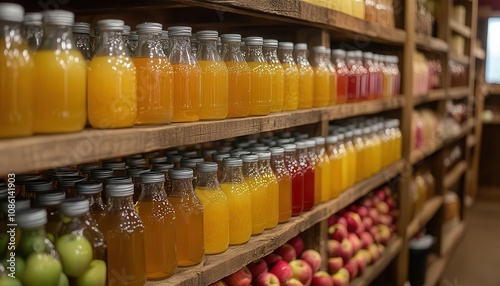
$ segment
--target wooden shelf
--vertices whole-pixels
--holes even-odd
[[[469,65],[469,57],[465,55],[460,55],[454,52],[449,51],[451,52],[449,54],[449,59],[458,63],[465,65]]]
[[[350,117],[358,116],[363,115],[367,115],[379,113],[385,111],[397,109],[403,107],[405,103],[404,97],[402,95],[396,97],[384,99],[374,100],[357,103],[352,103],[336,105],[324,109],[327,115],[328,120],[335,120]]]
[[[461,241],[464,235],[466,226],[464,221],[458,225],[450,232],[444,235],[442,242],[442,246],[447,246],[445,251],[443,253],[439,258],[434,255],[429,255],[426,277],[424,286],[436,286],[444,273],[449,262]],[[440,249],[445,249],[443,247]]]
[[[451,171],[448,172],[445,176],[443,180],[443,186],[444,190],[446,190],[450,188],[459,181],[460,177],[464,174],[467,168],[467,164],[465,161],[461,161],[453,167]]]
[[[386,247],[381,257],[377,262],[372,265],[367,267],[363,272],[362,276],[356,278],[349,283],[350,286],[361,286],[368,285],[378,277],[387,267],[394,258],[400,253],[402,245],[402,238],[398,237],[393,237]]]
[[[420,230],[425,227],[430,220],[437,212],[443,204],[443,196],[436,196],[426,201],[423,208],[420,212],[416,214],[412,221],[408,225],[406,231],[406,239],[410,239]]]
[[[447,52],[449,48],[447,43],[444,40],[427,35],[420,34],[416,34],[415,37],[415,41],[417,45],[417,47],[428,51],[435,52]]]
[[[471,35],[471,31],[470,27],[466,26],[467,25],[462,24],[457,21],[453,19],[450,19],[449,24],[451,30],[459,34],[468,39],[470,39]]]
[[[447,99],[453,99],[453,100],[466,98],[469,94],[469,88],[468,86],[464,86],[462,87],[457,87],[449,88],[447,94]]]
[[[414,99],[414,106],[419,105],[425,103],[441,100],[445,99],[446,97],[446,90],[444,89],[436,89],[429,91],[430,92],[425,95],[421,96],[415,96]]]
[[[468,148],[472,148],[476,146],[476,136],[473,134],[469,134],[467,137],[467,142],[466,140]]]
[[[479,47],[475,47],[477,48],[474,48],[474,55],[476,59],[481,60],[485,60],[486,56],[486,53],[484,49]]]
[[[342,209],[399,174],[403,171],[404,163],[400,160],[373,176],[354,185],[343,192],[340,197],[321,204],[317,206],[313,209],[297,217],[293,217],[289,222],[278,225],[275,229],[267,230],[262,234],[251,238],[249,242],[243,245],[235,246],[230,246],[226,252],[216,255],[207,255],[204,261],[200,264],[196,266],[184,268],[180,268],[174,276],[165,280],[159,281],[150,281],[146,285],[207,285],[233,273],[249,263],[270,253],[290,239]]]

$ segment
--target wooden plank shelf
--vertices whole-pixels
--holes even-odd
[[[448,44],[444,41],[444,40],[427,35],[420,34],[416,34],[415,37],[415,41],[417,45],[418,48],[433,52],[447,52],[449,48]]]
[[[393,237],[386,247],[381,257],[377,262],[372,265],[367,267],[364,271],[362,275],[352,280],[349,284],[351,286],[363,286],[368,285],[378,277],[387,267],[394,258],[400,253],[402,245],[402,238],[395,236],[397,237]]]
[[[377,174],[367,179],[362,181],[347,189],[337,198],[321,204],[311,210],[291,219],[289,222],[278,225],[275,229],[267,230],[262,235],[251,237],[249,242],[243,245],[235,246],[230,246],[226,252],[215,255],[207,255],[202,263],[196,266],[184,268],[180,268],[174,276],[165,280],[159,281],[150,281],[145,285],[208,285],[233,273],[249,263],[270,253],[290,239],[316,224],[326,219],[331,215],[346,207],[359,198],[367,194],[374,189],[401,173],[404,167],[404,162],[401,160],[382,170]]]
[[[469,65],[469,57],[465,55],[461,55],[454,52],[450,52],[449,55],[450,60],[451,60],[464,65]]]
[[[384,99],[374,100],[357,103],[352,103],[335,105],[324,109],[327,114],[328,120],[334,120],[357,116],[374,114],[386,111],[397,109],[403,107],[405,102],[403,95],[395,97]]]
[[[474,134],[470,134],[467,138],[467,144],[468,148],[472,148],[476,146],[476,141],[477,143],[476,136]]]
[[[432,217],[435,215],[442,205],[444,200],[442,196],[436,196],[426,201],[423,208],[420,212],[416,214],[412,221],[408,225],[406,231],[406,239],[410,239],[420,230],[425,227]]]
[[[443,186],[444,190],[446,190],[450,188],[459,181],[460,177],[464,174],[467,169],[467,164],[465,161],[461,161],[454,166],[451,171],[448,172],[445,176],[443,180]]]
[[[449,24],[451,30],[455,32],[468,39],[470,39],[471,35],[471,28],[453,19],[450,19]]]
[[[458,225],[450,232],[444,235],[442,242],[442,246],[447,245],[446,250],[442,255],[438,257],[435,255],[429,255],[426,277],[424,286],[436,286],[443,275],[446,268],[454,253],[458,247],[464,235],[466,226],[465,222],[463,222]]]
[[[436,89],[429,91],[426,95],[420,96],[415,96],[414,99],[414,106],[419,105],[425,103],[441,100],[445,99],[446,97],[446,90],[444,89]]]
[[[465,86],[461,87],[457,87],[449,88],[447,92],[447,99],[453,99],[453,100],[466,98],[469,94],[469,87]]]

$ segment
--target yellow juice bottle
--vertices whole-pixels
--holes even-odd
[[[364,177],[366,178],[373,175],[376,171],[375,170],[376,164],[375,159],[376,161],[376,154],[375,143],[372,139],[371,134],[371,128],[369,127],[364,127],[363,130],[363,134],[362,138],[365,150],[365,166],[364,170],[365,172]]]
[[[331,177],[332,175],[330,158],[329,157],[325,147],[326,141],[325,137],[315,137],[316,145],[316,153],[318,158],[318,162],[319,169],[321,173],[320,181],[321,185],[321,191],[320,202],[325,202],[329,200],[331,195]]]
[[[278,41],[270,39],[264,39],[263,52],[266,60],[270,67],[273,71],[272,84],[272,103],[271,112],[279,112],[283,110],[284,100],[284,69],[281,63],[278,58],[277,51],[278,45]]]
[[[329,156],[330,164],[330,179],[331,177],[330,186],[330,199],[337,198],[341,193],[344,187],[344,181],[346,180],[343,173],[343,161],[346,156],[345,152],[341,152],[338,146],[338,135],[333,135],[326,138],[327,148],[327,155]]]
[[[33,111],[34,79],[35,68],[33,58],[29,51],[28,46],[21,36],[21,24],[23,20],[24,9],[20,5],[8,3],[2,3],[0,9],[13,9],[17,10],[17,14],[11,13],[10,17],[6,15],[0,16],[0,22],[7,16],[10,23],[4,26],[0,25],[5,34],[0,39],[0,138],[4,138],[20,136],[27,136],[33,134]]]
[[[257,153],[259,162],[258,162],[260,174],[266,186],[267,194],[267,201],[264,209],[266,213],[266,229],[271,229],[277,226],[279,219],[279,184],[270,164],[271,154],[269,151],[262,151]]]
[[[342,169],[341,191],[343,191],[349,187],[350,179],[349,175],[350,167],[348,159],[349,159],[348,154],[345,143],[344,142],[344,137],[345,137],[344,133],[337,133],[338,141],[337,147],[341,162],[341,171]]]
[[[382,168],[382,141],[379,135],[379,123],[372,125],[371,130],[372,128],[372,139],[374,147],[374,173],[378,173]]]
[[[279,42],[278,49],[278,55],[283,67],[284,71],[284,101],[283,110],[286,111],[295,110],[298,108],[299,96],[299,71],[296,64],[292,54],[293,50],[293,43],[289,42]]]
[[[314,72],[307,59],[307,44],[301,43],[295,45],[296,60],[299,73],[299,93],[298,107],[299,109],[310,108],[313,106],[314,82]]]
[[[380,127],[381,131],[379,131],[379,136],[381,140],[381,151],[382,149],[381,158],[382,156],[381,164],[382,168],[383,168],[387,167],[390,163],[390,154],[389,147],[391,138],[386,127],[387,122],[385,123],[380,123]]]
[[[345,143],[347,158],[347,163],[349,171],[348,172],[348,179],[349,177],[348,183],[349,181],[348,186],[351,186],[355,184],[357,179],[357,154],[356,150],[354,146],[353,135],[353,131],[349,131],[345,133]]]
[[[314,73],[314,83],[313,106],[315,107],[328,106],[330,99],[330,72],[327,64],[325,60],[326,50],[324,46],[316,46],[313,48],[314,54],[314,60],[312,64]]]
[[[280,147],[273,147],[269,149],[271,153],[271,166],[274,173],[278,181],[279,189],[279,209],[278,222],[281,223],[287,222],[292,216],[292,180],[291,175],[288,170],[286,164],[285,166],[284,148]]]
[[[329,88],[330,86],[329,97],[330,95],[329,105],[333,105],[337,103],[337,94],[338,84],[336,68],[331,60],[331,49],[327,48],[326,51],[326,61],[328,66],[329,72]]]
[[[267,203],[267,188],[259,172],[258,163],[258,155],[249,154],[247,155],[243,155],[241,156],[243,163],[243,173],[245,181],[248,185],[251,193],[252,203],[252,235],[256,235],[260,234],[265,230],[266,224],[266,212],[262,210]]]
[[[353,0],[352,3],[352,16],[353,16],[360,19],[365,19],[365,1],[363,0]]]
[[[354,130],[354,147],[356,151],[356,182],[358,182],[366,178],[367,176],[367,167],[366,165],[368,161],[367,158],[368,149],[366,148],[362,138],[363,133],[362,129],[359,128]]]
[[[250,89],[251,106],[249,115],[266,115],[271,112],[272,104],[272,91],[273,93],[272,82],[274,72],[270,66],[266,61],[262,52],[263,39],[260,37],[247,37],[245,41],[247,47],[246,56],[246,60],[251,70]]]

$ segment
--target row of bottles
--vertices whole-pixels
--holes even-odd
[[[193,55],[191,27],[182,26],[169,27],[165,32],[159,23],[145,23],[137,25],[138,42],[132,59],[129,51],[134,46],[130,40],[131,33],[122,20],[106,19],[97,22],[98,36],[94,54],[90,42],[90,25],[86,23],[74,23],[74,13],[60,10],[43,12],[44,25],[41,31],[42,14],[24,14],[23,8],[17,4],[3,3],[0,7],[0,24],[3,28],[0,43],[0,49],[4,51],[0,58],[2,101],[0,108],[0,137],[26,136],[35,133],[60,133],[82,131],[87,121],[93,128],[118,128],[147,124],[164,124],[172,122],[187,122],[259,115],[285,111],[395,96],[399,94],[400,76],[397,56],[374,55],[370,52],[333,50],[320,46],[313,47],[313,55],[309,63],[307,44],[296,44],[258,37],[247,37],[243,42],[239,34],[221,35],[222,51],[218,50],[218,32],[209,30],[196,32],[197,54]]]
[[[428,94],[430,90],[437,89],[442,87],[442,66],[440,60],[431,60],[426,58],[424,54],[419,52],[415,52],[414,57],[413,72],[414,90],[413,92],[414,96],[424,96]]]

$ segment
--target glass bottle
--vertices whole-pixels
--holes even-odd
[[[269,149],[271,153],[271,166],[274,173],[278,181],[279,191],[279,209],[278,222],[281,223],[287,222],[291,218],[292,212],[292,181],[291,176],[285,163],[284,154],[285,151],[283,147],[273,147]]]
[[[278,42],[278,57],[282,64],[284,71],[284,100],[283,111],[289,111],[298,109],[299,95],[299,71],[296,63],[293,57],[293,43],[289,42]]]
[[[348,99],[348,90],[349,74],[349,70],[347,67],[345,60],[346,56],[346,52],[340,49],[332,50],[332,55],[334,60],[333,65],[335,66],[337,79],[337,84],[336,88],[337,92],[336,103],[340,104],[347,103]]]
[[[252,235],[256,235],[261,234],[265,230],[266,222],[266,212],[262,211],[263,206],[267,206],[267,189],[263,180],[260,174],[258,164],[258,156],[254,154],[244,154],[246,155],[241,155],[241,157],[243,164],[242,168],[244,179],[247,184],[249,188],[251,193],[252,217]]]
[[[226,118],[228,113],[228,70],[217,50],[218,31],[205,30],[197,33],[198,46],[197,57],[198,64],[201,69],[201,99],[200,120],[214,120]]]
[[[153,280],[163,279],[169,277],[174,274],[177,268],[176,229],[176,215],[174,209],[167,199],[164,186],[165,180],[164,174],[160,173],[147,172],[141,174],[141,192],[135,207],[144,225],[144,238],[147,278]]]
[[[377,75],[376,80],[376,84],[375,99],[379,99],[383,98],[383,84],[384,76],[381,64],[380,63],[380,55],[374,53],[373,58],[373,62],[376,69],[376,73]]]
[[[218,165],[218,179],[221,183],[222,181],[224,172],[223,171],[223,160],[230,157],[230,153],[228,152],[217,152],[212,154],[212,161],[217,163]]]
[[[106,272],[107,246],[103,233],[98,229],[89,214],[89,201],[84,198],[70,198],[62,201],[60,207],[61,219],[63,223],[58,235],[55,246],[60,255],[63,267],[63,271],[67,275],[70,285],[79,285],[87,281],[90,272],[93,285],[106,285]],[[78,259],[78,267],[74,267],[75,259]]]
[[[331,59],[331,49],[327,48],[326,47],[325,56],[325,61],[327,64],[329,71],[329,105],[333,105],[337,103],[337,84],[338,86],[337,77],[337,73],[334,65]]]
[[[361,168],[363,167],[361,165],[358,169],[358,156],[357,151],[355,148],[353,134],[354,136],[353,131],[347,131],[345,134],[345,145],[347,157],[348,165],[348,173],[349,175],[348,186],[351,186],[355,184],[357,180],[357,170]]]
[[[180,167],[180,163],[183,156],[179,154],[174,154],[172,155],[168,155],[167,158],[167,163],[174,164],[175,169]]]
[[[34,204],[38,195],[39,194],[44,192],[53,191],[53,185],[51,181],[40,179],[41,180],[26,181],[24,187],[24,193],[20,193],[20,196],[23,197],[30,199],[32,204]]]
[[[107,257],[108,265],[107,285],[124,285],[137,286],[146,284],[146,269],[144,229],[144,224],[135,210],[132,198],[134,187],[132,183],[112,184],[107,186],[106,191],[108,199],[107,210],[107,214],[101,220],[100,225],[100,229],[104,235],[108,248]]]
[[[228,69],[228,82],[230,83],[228,88],[228,118],[245,117],[249,115],[250,109],[250,68],[246,62],[243,54],[240,49],[241,35],[237,34],[225,34],[221,36],[223,47],[222,57]],[[220,171],[223,168],[219,168]]]
[[[168,197],[169,202],[171,203],[175,211],[176,219],[176,238],[178,266],[191,266],[200,263],[204,256],[204,239],[203,216],[203,208],[202,204],[194,192],[192,183],[193,177],[193,170],[186,168],[175,168],[169,170],[169,174],[171,181],[172,190]]]
[[[292,216],[300,215],[303,211],[304,205],[304,176],[296,154],[296,144],[285,144],[281,146],[284,148],[284,158],[286,167],[290,175],[292,182]]]
[[[389,25],[389,21],[388,17],[389,17],[388,13],[388,9],[387,4],[385,0],[378,0],[376,4],[377,16],[377,23],[384,27],[388,27]]]
[[[0,138],[4,138],[22,136],[30,136],[33,132],[33,108],[32,103],[34,99],[35,67],[33,58],[28,49],[28,44],[21,35],[21,23],[23,20],[24,11],[23,7],[17,4],[9,3],[0,3],[0,93],[2,96],[0,107]]]
[[[120,20],[108,19],[98,21],[100,36],[99,45],[89,67],[88,82],[88,111],[90,124],[95,128],[112,128],[129,127],[133,125],[137,116],[136,68],[123,42],[122,35],[124,22]]]
[[[117,176],[115,177],[122,176],[126,176],[127,169],[126,162],[113,160],[108,160],[110,161],[104,161],[102,164],[103,169],[108,169],[112,170],[112,176]]]
[[[377,166],[379,163],[377,160],[377,152],[375,144],[374,140],[373,142],[371,127],[368,125],[363,128],[363,142],[365,149],[365,166],[364,164],[365,178],[366,178],[373,175],[376,171]]]
[[[35,65],[35,85],[37,89],[37,95],[34,99],[34,120],[33,128],[35,133],[56,133],[73,132],[82,130],[86,123],[86,98],[87,66],[82,54],[77,48],[72,32],[72,28],[74,21],[74,13],[67,11],[57,10],[43,12],[45,22],[42,43],[34,57]]]
[[[321,171],[322,164],[320,165],[321,158],[317,155],[316,150],[316,142],[314,138],[310,139],[302,141],[306,144],[308,160],[313,167],[314,165],[314,205],[321,203],[322,189],[322,169]]]
[[[386,56],[380,55],[380,66],[382,70],[383,74],[383,98],[390,98],[392,94],[393,88],[393,74],[392,69],[388,62],[389,57],[391,56]]]
[[[126,163],[128,168],[139,168],[139,167],[143,168],[147,166],[147,162],[146,158],[142,158],[143,157],[139,158],[135,158],[127,159]]]
[[[373,62],[373,54],[370,52],[367,52],[363,53],[363,61],[364,67],[367,71],[367,99],[371,100],[375,99],[377,79],[378,75],[377,70]]]
[[[310,108],[313,106],[314,82],[314,72],[307,58],[307,44],[303,43],[296,43],[295,46],[295,57],[299,73],[299,94],[298,107],[299,109]]]
[[[313,46],[314,55],[312,63],[314,74],[314,85],[313,106],[315,107],[328,106],[330,99],[330,81],[329,70],[328,65],[325,59],[326,55],[326,48],[323,46]]]
[[[392,63],[394,79],[393,89],[392,96],[398,96],[400,92],[400,88],[401,76],[400,71],[398,66],[399,60],[400,59],[396,56],[392,56]]]
[[[131,55],[132,56],[135,52],[135,50],[137,46],[137,41],[136,41],[134,49],[132,49],[130,45],[130,41],[131,27],[128,25],[123,25],[123,30],[121,38],[124,45],[128,50],[129,55]],[[137,35],[137,32],[134,33]]]
[[[364,15],[365,20],[369,22],[376,23],[377,21],[377,15],[376,0],[365,0],[365,17]]]
[[[368,70],[364,67],[363,62],[363,52],[361,51],[355,51],[355,53],[354,54],[357,68],[360,75],[360,89],[359,100],[361,101],[365,101],[369,99],[369,77]]]
[[[161,33],[162,25],[158,23],[143,23],[136,26],[139,38],[138,46],[135,52],[133,60],[137,72],[136,76],[137,82],[137,117],[135,123],[139,125],[146,124],[163,124],[170,123],[173,111],[172,108],[173,84],[172,78],[173,74],[173,70],[165,54],[161,45]]]
[[[249,240],[252,232],[252,196],[249,187],[244,178],[242,171],[243,159],[235,158],[223,158],[223,178],[221,182],[221,188],[228,198],[229,212],[229,244],[232,245],[244,244]]]
[[[347,54],[347,64],[349,69],[348,94],[348,102],[356,102],[361,100],[361,79],[363,71],[357,62],[356,55],[356,51],[348,51]]]
[[[103,189],[102,183],[95,181],[82,181],[84,182],[79,182],[75,184],[76,191],[79,196],[86,198],[89,202],[89,209],[90,215],[93,219],[97,227],[99,227],[101,220],[106,214],[106,208],[103,202],[101,193]]]
[[[47,237],[53,242],[55,241],[62,225],[62,222],[59,213],[59,207],[61,203],[65,198],[65,193],[63,192],[48,191],[37,194],[35,204],[36,208],[44,208],[47,212],[47,221],[46,225]]]
[[[174,71],[174,76],[173,80],[174,84],[173,103],[174,110],[173,115],[172,122],[189,122],[198,121],[200,116],[201,92],[201,70],[191,50],[191,27],[181,26],[168,27],[171,49],[169,59]]]
[[[367,149],[364,143],[363,138],[363,131],[360,127],[354,130],[353,135],[354,135],[353,140],[354,147],[356,151],[356,182],[359,182],[367,177],[367,166],[368,162],[367,155]]]
[[[82,54],[85,60],[87,65],[89,64],[91,59],[92,59],[92,53],[90,45],[90,25],[89,23],[81,22],[75,22],[73,26],[73,32],[75,40],[76,46],[78,49]]]
[[[191,52],[194,58],[197,58],[198,48],[198,41],[196,36],[195,34],[191,36]]]
[[[344,159],[346,154],[338,148],[338,135],[331,135],[326,138],[326,142],[327,146],[326,151],[330,161],[331,166],[330,174],[331,178],[330,185],[330,199],[337,198],[340,194],[342,192],[343,180],[346,180],[343,176],[342,162]]]
[[[78,176],[74,177],[69,177],[58,180],[58,190],[64,192],[65,192],[66,198],[72,198],[76,196],[77,195],[75,185],[76,183],[85,181],[86,179],[87,178],[81,176]]]
[[[325,147],[326,143],[326,138],[322,137],[317,137],[313,138],[316,142],[316,150],[317,162],[318,162],[316,167],[319,173],[321,172],[320,180],[321,186],[321,191],[320,202],[324,202],[330,199],[331,189],[331,163]]]
[[[168,173],[170,169],[174,168],[174,165],[169,163],[156,163],[152,165],[151,170],[152,172],[156,172],[164,174],[165,178],[165,190],[168,196],[170,194],[171,190],[171,181]]]
[[[269,66],[273,70],[272,85],[272,101],[271,112],[279,112],[283,110],[284,100],[284,70],[282,65],[278,58],[277,52],[278,44],[278,40],[269,39],[265,39],[263,45],[263,53],[266,60]]]
[[[29,48],[32,52],[36,52],[40,46],[43,36],[42,21],[43,17],[43,13],[26,13],[24,16],[22,34],[25,40],[27,40]]]
[[[370,125],[371,132],[370,136],[373,144],[374,152],[374,160],[373,173],[378,173],[382,168],[382,143],[381,139],[379,135],[379,125],[380,124],[376,123],[371,126]]]
[[[229,242],[229,210],[228,199],[226,195],[222,190],[217,179],[217,163],[211,162],[197,163],[198,177],[195,191],[196,195],[200,200],[203,206],[204,242],[206,254],[215,254],[223,252],[228,248]]]
[[[365,19],[365,1],[363,0],[353,0],[352,3],[352,16],[353,16],[360,19]]]
[[[256,154],[258,155],[259,162],[258,162],[260,175],[262,177],[267,189],[267,203],[265,207],[266,213],[266,229],[270,229],[275,227],[278,223],[279,219],[279,204],[280,200],[279,191],[279,186],[277,178],[272,169],[270,162],[271,156],[271,152],[267,151],[260,151]]]
[[[162,49],[163,49],[164,53],[166,55],[167,59],[170,53],[170,43],[168,35],[168,31],[164,30],[162,30],[161,33],[161,37],[160,37]]]
[[[341,191],[343,191],[347,189],[350,185],[351,181],[350,176],[350,172],[351,164],[352,166],[354,160],[350,160],[353,154],[349,153],[348,153],[344,139],[345,139],[345,133],[338,133],[337,136],[338,139],[337,148],[340,159],[342,160],[341,165],[341,171],[342,169],[341,176],[342,176],[341,183]]]
[[[131,180],[134,185],[134,193],[133,198],[134,204],[138,199],[141,193],[141,174],[151,171],[150,170],[149,168],[141,167],[135,167],[127,169],[127,174],[125,178],[130,178]]]
[[[303,173],[304,177],[304,192],[303,211],[311,210],[314,206],[315,194],[315,162],[309,157],[307,147],[305,143],[300,141],[295,143],[297,151],[297,159]]]
[[[272,106],[272,79],[274,75],[273,71],[266,61],[262,50],[263,42],[263,38],[259,37],[246,37],[245,42],[247,47],[246,54],[246,60],[251,70],[250,89],[250,110],[249,115],[266,115],[270,113]]]
[[[134,54],[138,46],[138,32],[136,31],[131,31],[129,37],[129,42],[127,46],[124,46],[127,48],[130,55]]]

